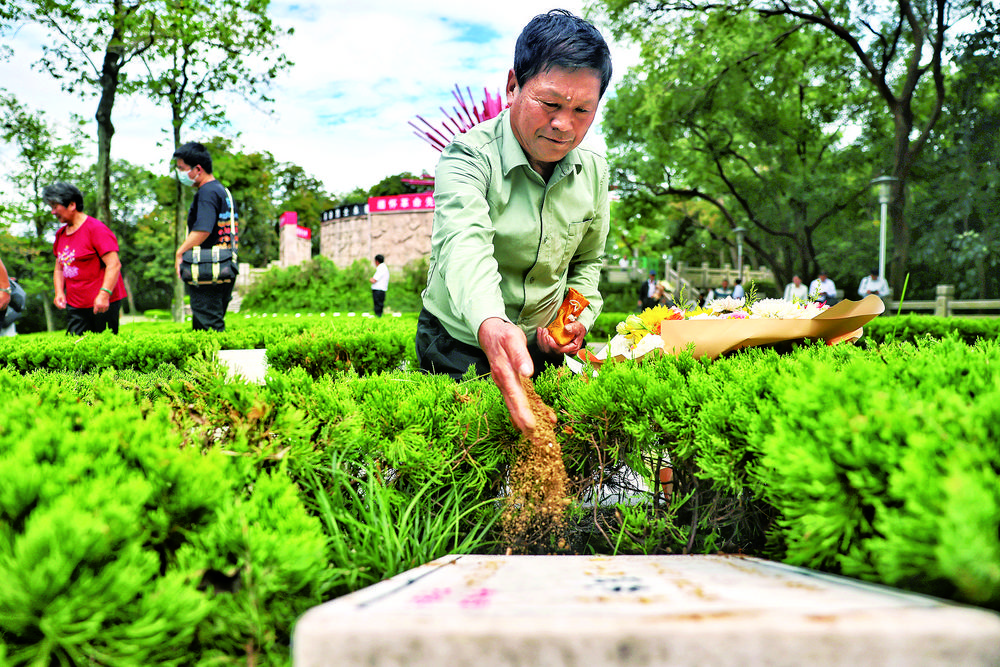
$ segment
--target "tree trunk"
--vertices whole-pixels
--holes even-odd
[[[186,222],[184,214],[184,187],[179,180],[176,180],[175,235],[176,249],[182,245],[187,235]],[[182,322],[184,318],[184,303],[185,289],[184,284],[175,271],[173,285],[174,289],[173,308],[173,318],[175,322]],[[175,149],[181,146],[181,135],[180,130],[182,123],[181,113],[178,105],[175,101],[172,105],[172,123]]]
[[[891,253],[887,250],[889,269],[889,276],[882,276],[890,285],[895,295],[900,295],[906,277],[910,246],[910,231],[905,216],[905,192],[912,162],[916,157],[911,150],[910,138],[914,123],[910,106],[912,97],[899,100],[896,108],[892,108],[895,128],[895,134],[892,176],[897,179],[891,183],[891,197],[887,212],[892,235],[893,248]]]
[[[55,319],[52,310],[52,304],[47,299],[43,299],[42,303],[46,324],[46,330],[49,332],[55,332]]]
[[[121,47],[115,45],[119,42],[113,38],[106,49],[100,78],[101,95],[95,116],[98,130],[97,179],[97,217],[110,227],[113,227],[110,198],[111,190],[110,176],[111,160],[111,142],[115,129],[111,119],[111,115],[118,86],[120,70],[123,64]]]
[[[122,277],[124,285],[126,290],[127,298],[129,309],[129,313],[133,315],[137,315],[138,313],[135,307],[134,297],[132,288],[129,281],[127,277],[123,273]]]
[[[186,224],[185,218],[183,214],[184,194],[184,187],[178,179],[176,186],[175,230],[176,249],[180,247],[187,235]],[[173,318],[175,322],[182,322],[184,319],[184,302],[185,290],[184,285],[179,276],[174,273]],[[174,259],[172,255],[170,259],[172,265]]]

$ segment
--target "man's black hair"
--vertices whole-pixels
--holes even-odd
[[[601,80],[600,93],[602,97],[608,86],[612,75],[612,67],[609,48],[603,37],[592,24],[562,9],[555,9],[545,14],[536,16],[525,26],[515,45],[514,72],[518,86],[522,87],[535,76],[548,70],[555,66],[572,71],[583,68],[594,69],[599,75]]]
[[[49,205],[56,204],[67,206],[71,203],[76,203],[76,211],[83,212],[83,197],[82,193],[75,185],[65,182],[60,181],[47,186],[42,190],[42,200]]]
[[[185,164],[192,168],[200,166],[205,173],[212,174],[212,159],[205,146],[200,143],[194,142],[188,142],[176,149],[172,158],[182,160]]]
[[[384,256],[381,254],[377,254],[374,258],[376,262],[380,263],[378,264],[384,263]]]

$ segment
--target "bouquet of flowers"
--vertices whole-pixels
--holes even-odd
[[[647,309],[637,315],[630,315],[615,328],[617,334],[597,356],[581,349],[581,358],[597,365],[608,359],[637,359],[651,353],[679,354],[693,345],[693,356],[715,358],[724,353],[743,348],[800,339],[822,339],[828,344],[861,338],[863,325],[884,311],[884,302],[873,294],[858,302],[844,300],[831,307],[808,301],[791,302],[780,299],[755,299],[729,298],[717,299],[706,306],[689,309],[661,306]]]

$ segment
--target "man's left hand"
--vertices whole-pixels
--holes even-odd
[[[539,327],[536,332],[538,346],[541,351],[547,354],[563,354],[574,355],[581,349],[587,331],[583,324],[575,322],[567,322],[564,327],[565,331],[573,336],[573,339],[565,345],[559,345],[555,340],[547,329],[543,327]]]

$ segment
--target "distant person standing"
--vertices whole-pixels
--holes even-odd
[[[61,181],[43,188],[42,198],[55,216],[63,225],[56,233],[53,250],[56,259],[53,277],[56,308],[67,310],[68,320],[67,333],[73,335],[109,330],[118,334],[121,300],[127,295],[122,278],[117,236],[103,223],[83,212],[83,194],[76,186]]]
[[[742,279],[738,278],[735,281],[733,290],[732,294],[732,298],[737,299],[744,298],[746,293],[742,284]]]
[[[375,271],[373,275],[370,279],[372,293],[374,313],[376,317],[381,317],[383,313],[385,300],[389,282],[389,271],[384,262],[384,255],[378,254],[374,257]]]
[[[880,277],[878,267],[871,269],[870,274],[862,279],[859,286],[858,293],[862,298],[874,293],[881,298],[888,296],[890,291],[887,283],[884,278]]]
[[[818,303],[831,305],[836,301],[837,295],[837,291],[834,283],[828,276],[825,270],[821,270],[816,279],[811,282],[809,289],[809,296],[815,299]]]
[[[803,283],[798,275],[793,275],[792,282],[786,285],[784,292],[783,299],[787,301],[807,301],[809,294],[809,287]]]
[[[733,297],[733,289],[729,287],[729,283],[727,279],[723,279],[721,282],[721,286],[710,291],[706,299],[705,304],[707,306],[714,300]]]
[[[656,271],[650,271],[648,279],[640,284],[638,292],[638,306],[640,310],[644,310],[656,306],[657,298],[656,294],[657,288]]]
[[[190,207],[187,220],[188,234],[176,251],[174,272],[179,276],[183,253],[196,247],[209,251],[216,245],[229,246],[237,233],[235,216],[227,190],[212,174],[212,157],[201,143],[189,142],[178,148],[172,156],[176,161],[177,176],[182,185],[198,188]],[[234,282],[209,284],[185,284],[189,296],[194,330],[225,331],[225,314],[231,300]]]

